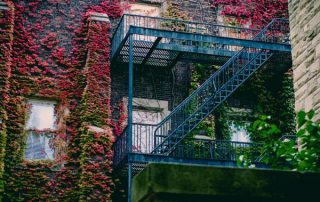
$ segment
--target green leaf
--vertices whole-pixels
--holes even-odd
[[[297,132],[296,136],[297,134],[297,137],[303,137],[306,131],[305,129],[301,129]]]
[[[299,111],[297,117],[298,121],[298,125],[299,129],[303,124],[304,126],[304,124],[306,121],[306,113],[304,111],[300,111],[300,113]]]
[[[260,120],[256,120],[253,124],[252,128],[253,130],[257,130],[257,127],[260,125],[261,121]]]
[[[312,119],[314,117],[315,113],[315,112],[316,111],[312,110],[307,113],[309,114],[307,114],[309,119]]]

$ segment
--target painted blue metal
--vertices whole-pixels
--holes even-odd
[[[150,57],[154,50],[157,46],[161,40],[163,38],[161,37],[157,37],[157,38],[150,49],[145,57],[142,62],[141,65],[145,65],[149,57]]]
[[[145,164],[153,162],[160,163],[167,163],[188,164],[198,164],[215,166],[236,167],[237,167],[237,162],[235,161],[220,160],[204,159],[197,159],[183,158],[171,156],[165,156],[157,155],[145,154],[133,153],[129,155],[128,163],[129,162],[130,162],[134,164],[137,163]],[[269,167],[265,164],[260,162],[256,162],[255,165],[256,168],[267,168]]]
[[[256,160],[262,153],[262,144],[256,143],[249,143],[230,141],[216,140],[204,139],[186,138],[174,148],[174,150],[167,156],[171,158],[168,158],[189,159],[183,162],[192,162],[192,160],[197,160],[193,163],[204,161],[204,162],[213,161],[233,162],[234,165],[239,156],[246,153],[253,163],[260,163]],[[124,136],[127,134],[127,129],[125,129],[114,145],[114,153],[115,151],[114,162],[115,166],[123,165],[123,161],[130,161],[132,155],[139,155],[135,158],[146,156],[149,158],[156,158],[151,162],[156,162],[156,159],[162,159],[166,156],[151,153],[154,149],[154,132],[157,125],[133,123],[132,126],[132,151],[128,152]],[[141,159],[141,161],[135,161],[138,162],[148,162]]]
[[[133,39],[133,34],[130,33],[129,38],[129,78],[128,95],[129,93],[128,100],[128,137],[127,135],[128,140],[128,144],[127,146],[128,152],[129,154],[132,150],[132,136],[133,138],[132,129],[132,125],[133,119],[132,115],[133,105]],[[132,166],[130,162],[129,161],[128,170],[128,202],[131,202],[131,193],[132,185]]]
[[[169,39],[173,38],[177,40],[175,43],[182,41],[187,41],[207,43],[221,44],[226,45],[242,47],[248,47],[255,48],[272,50],[276,51],[291,52],[291,46],[283,41],[279,41],[282,40],[277,38],[272,37],[268,38],[261,38],[261,40],[234,38],[206,35],[202,34],[198,34],[182,33],[173,31],[165,30],[159,30],[141,27],[131,26],[131,32],[138,35],[142,35],[152,37],[160,37]]]
[[[221,57],[231,57],[233,52],[241,49],[241,47],[250,47],[289,52],[291,49],[288,43],[288,35],[282,33],[289,33],[284,31],[289,28],[284,25],[284,21],[279,21],[278,25],[270,28],[270,32],[259,38],[261,40],[253,40],[251,39],[260,32],[258,30],[248,29],[210,24],[184,21],[173,19],[158,18],[133,15],[124,15],[119,24],[112,40],[112,62],[129,62],[128,54],[128,32],[134,33],[135,44],[134,45],[134,64],[160,66],[167,66],[171,64],[175,61],[175,57],[180,53],[194,53],[194,57],[187,58],[197,62],[202,62],[203,58],[196,57],[200,54],[212,55],[210,57],[216,56],[215,62]],[[162,37],[157,46],[154,46],[158,37]],[[183,54],[180,59],[184,59]]]
[[[171,112],[159,125],[155,131],[156,144],[153,153],[165,155],[170,155],[179,143],[204,119],[211,113],[225,100],[260,67],[273,55],[273,51],[266,49],[249,48],[245,47],[235,55],[186,99]],[[255,37],[253,41],[257,41],[264,40],[265,35],[269,33],[271,28],[273,29],[275,24],[279,23],[278,19],[273,21],[267,26]]]
[[[115,31],[112,41],[112,61],[129,63],[128,125],[114,145],[114,166],[128,165],[129,184],[132,173],[138,165],[150,162],[166,162],[189,163],[213,165],[236,166],[235,162],[239,155],[245,152],[250,154],[254,163],[259,164],[256,160],[261,156],[261,144],[255,144],[225,141],[209,140],[186,139],[187,135],[204,119],[213,111],[244,82],[271,58],[277,52],[287,52],[291,50],[288,38],[288,20],[275,19],[261,31],[249,29],[170,19],[130,15],[124,15]],[[161,66],[174,66],[176,62],[184,59],[194,61],[209,60],[213,60],[212,56],[218,56],[225,62],[227,57],[231,57],[224,65],[177,107],[158,125],[132,123],[133,75],[133,64]]]
[[[132,120],[133,100],[133,36],[134,35],[130,34],[129,39],[129,71],[128,69],[129,74],[128,93],[128,137],[127,135],[128,141],[128,147],[127,145],[128,152],[131,152],[132,150]]]

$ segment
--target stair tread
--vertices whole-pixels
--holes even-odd
[[[158,145],[158,152],[163,153],[169,153],[174,150],[174,146],[184,139],[190,131],[194,128],[216,108],[221,103],[231,94],[260,67],[272,56],[272,52],[266,52],[262,50],[256,53],[244,52],[245,48],[236,56],[232,58],[223,66],[219,69],[215,77],[210,77],[211,80],[204,82],[204,85],[200,91],[192,94],[193,98],[190,98],[185,104],[186,108],[181,107],[179,112],[173,111],[176,113],[181,113],[183,117],[183,121],[179,123],[171,133],[168,133],[168,138]],[[185,113],[183,110],[193,106],[192,102],[196,101],[196,109],[190,113]]]

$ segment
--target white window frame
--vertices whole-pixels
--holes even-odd
[[[166,116],[170,114],[170,111],[168,110],[169,106],[169,101],[164,100],[160,100],[141,98],[133,98],[133,113],[132,111],[133,124],[146,124],[155,125],[161,122]],[[140,126],[139,130],[139,134],[135,135],[133,139],[133,152],[149,153],[153,150],[154,144],[154,138],[152,135],[149,139],[147,136],[149,134],[153,134],[155,129],[155,127],[144,126]],[[144,123],[144,121],[140,121],[138,122],[134,120],[135,118],[135,113],[157,113],[158,118],[157,122],[151,123],[147,119]],[[124,103],[128,104],[128,98],[124,98]],[[145,109],[138,110],[141,106],[146,108]],[[135,131],[134,127],[133,130]],[[170,130],[169,127],[168,130]]]
[[[39,160],[55,160],[55,151],[51,141],[54,137],[55,133],[57,129],[57,124],[56,126],[57,118],[55,112],[57,102],[43,99],[28,99],[26,104],[30,106],[28,111],[25,129],[27,136],[25,154],[25,160],[32,160],[30,161]],[[39,111],[34,115],[32,115],[33,111],[33,105],[40,106],[48,106],[53,107],[52,111],[47,112],[51,117],[47,124],[49,128],[39,127],[33,125],[36,124],[42,124],[40,123],[32,123],[31,119],[41,122],[41,117],[33,117],[39,115]],[[33,149],[33,147],[38,147],[43,151],[38,151]],[[33,142],[38,141],[40,142]],[[45,154],[40,153],[42,152]],[[27,153],[30,152],[30,154]]]

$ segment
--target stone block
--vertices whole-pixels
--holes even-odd
[[[310,76],[311,74],[313,78],[315,76],[320,76],[319,73],[320,75],[320,58],[317,59],[317,60],[313,62],[309,68],[310,72]]]
[[[320,173],[301,173],[297,172],[273,170],[232,168],[224,167],[200,166],[177,164],[162,164],[149,164],[146,169],[134,177],[133,182],[132,202],[147,202],[151,201],[164,202],[181,202],[210,201],[217,201],[232,202],[236,201],[245,202],[265,202],[270,201],[274,202],[293,201],[311,201],[318,196],[318,188],[320,185]]]
[[[320,58],[320,43],[318,44],[317,45],[315,49],[316,54],[316,58]],[[319,33],[319,37],[320,39],[320,35]]]
[[[309,110],[313,109],[313,103],[314,105],[313,100],[313,95],[309,95],[309,96],[305,98],[304,103],[304,107],[305,111],[311,111]]]

